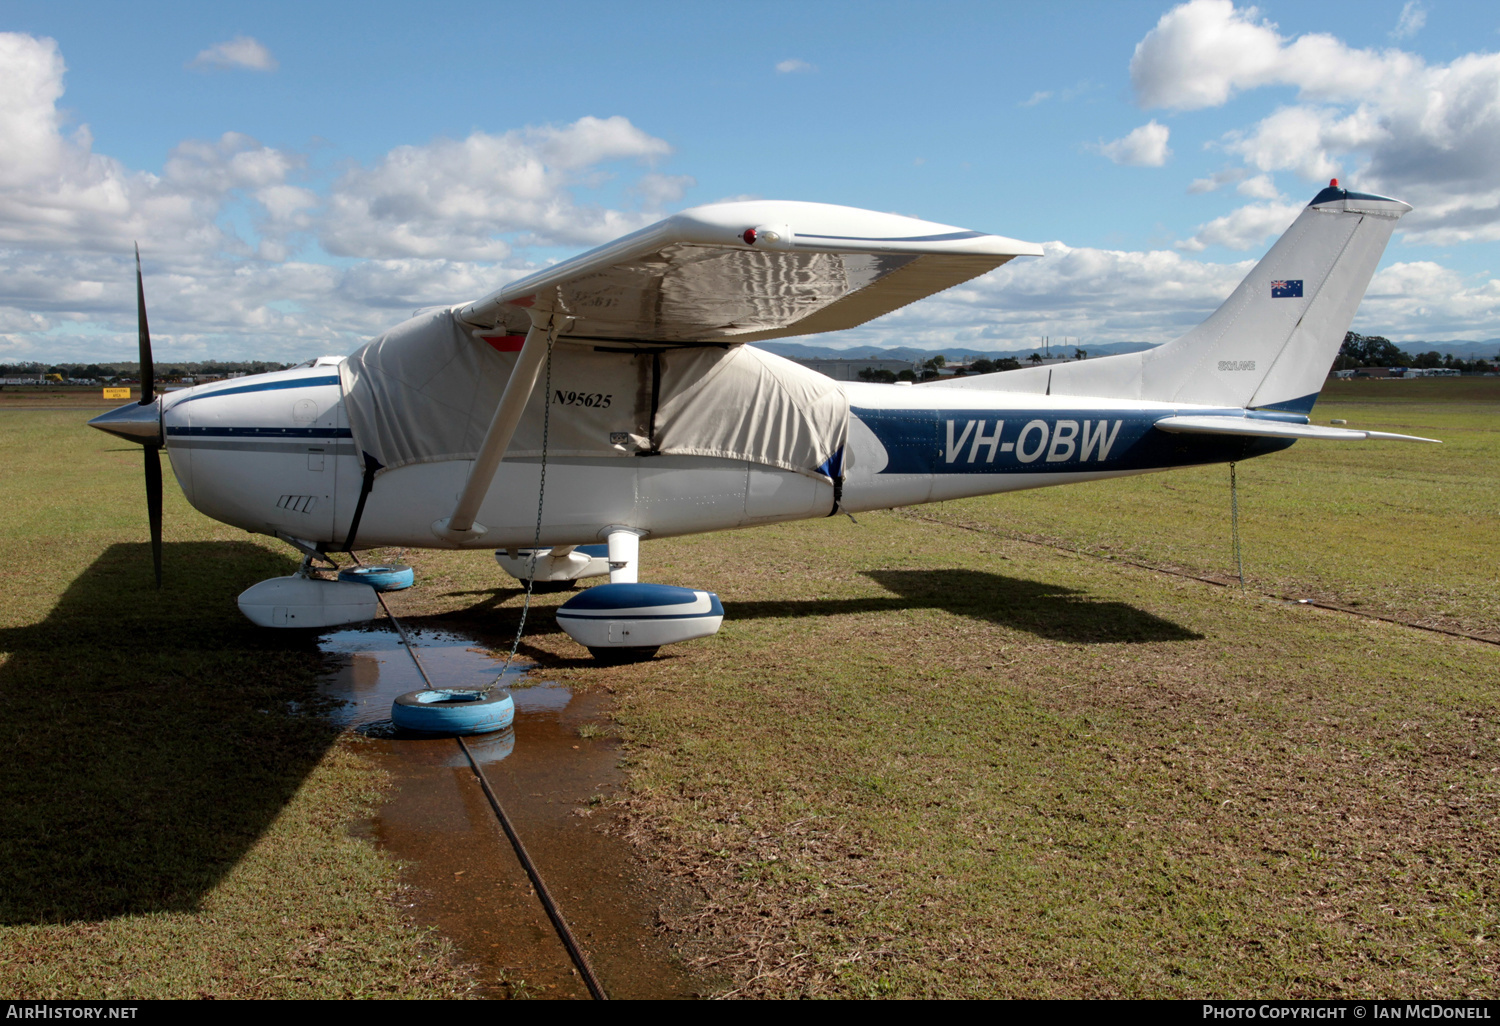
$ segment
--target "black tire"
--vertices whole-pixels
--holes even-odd
[[[660,646],[650,647],[591,647],[589,651],[596,661],[603,665],[621,665],[648,661],[654,657]]]

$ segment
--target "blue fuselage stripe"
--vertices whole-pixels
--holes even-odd
[[[287,428],[277,427],[167,426],[167,435],[174,437],[284,438],[353,438],[349,428]]]
[[[850,412],[871,429],[886,451],[887,462],[881,474],[1021,474],[1143,470],[1239,460],[1287,448],[1294,440],[1210,435],[1170,434],[1154,429],[1154,423],[1171,413],[1134,410],[905,410],[852,408]],[[1243,411],[1225,411],[1225,415],[1243,416]]]
[[[220,389],[208,392],[187,396],[173,404],[174,407],[192,401],[246,393],[320,386],[339,385],[340,379],[336,376],[313,378],[304,378],[258,383]]]

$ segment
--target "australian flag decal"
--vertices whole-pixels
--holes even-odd
[[[1272,299],[1285,298],[1303,298],[1303,280],[1277,280],[1271,282],[1271,295]]]

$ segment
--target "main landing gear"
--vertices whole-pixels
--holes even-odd
[[[606,544],[496,552],[497,562],[514,577],[524,581],[534,562],[536,583],[570,584],[579,579],[609,574],[610,582],[581,591],[557,610],[557,622],[572,639],[588,648],[596,660],[607,665],[649,660],[661,646],[716,634],[724,616],[718,597],[707,591],[638,582],[640,530],[615,526],[603,532]]]

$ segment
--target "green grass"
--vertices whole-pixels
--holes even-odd
[[[1341,383],[1331,387],[1314,411],[1315,424],[1341,417],[1354,427],[1441,438],[1442,446],[1389,442],[1337,443],[1300,442],[1289,450],[1238,465],[1242,553],[1248,586],[1269,594],[1316,598],[1500,637],[1500,592],[1495,588],[1494,529],[1500,518],[1500,378]],[[1212,575],[1233,575],[1228,468],[1218,466],[916,507],[912,514],[996,532],[1007,537],[1043,540],[1105,556],[1139,560]]]
[[[679,873],[710,884],[715,927],[747,993],[936,996],[1304,997],[1493,994],[1497,967],[1496,803],[1500,798],[1500,651],[1332,613],[1242,599],[1221,589],[881,515],[694,541],[674,550],[672,579],[718,588],[730,613],[721,636],[646,666],[622,691],[618,720],[632,743],[633,806]]]
[[[452,996],[467,987],[442,943],[405,923],[396,905],[397,867],[348,829],[358,812],[379,800],[386,782],[315,713],[322,658],[309,639],[256,631],[238,614],[233,597],[248,584],[294,567],[285,553],[193,513],[170,482],[167,486],[165,591],[152,585],[138,447],[115,443],[83,426],[79,414],[0,411],[0,459],[5,471],[0,533],[7,539],[6,588],[0,595],[0,666],[0,796],[0,989],[15,997],[111,997]]]
[[[627,747],[629,828],[643,856],[704,894],[700,908],[663,923],[738,995],[1305,997],[1491,997],[1500,969],[1496,860],[1500,821],[1500,648],[1205,586],[1098,557],[1112,554],[1221,574],[1229,569],[1226,472],[1212,468],[916,509],[644,544],[646,578],[718,590],[729,612],[719,637],[669,648],[649,664],[599,668],[555,627],[549,610],[567,595],[539,594],[524,649],[553,679],[615,695],[613,734]],[[381,783],[313,717],[290,714],[318,668],[315,654],[240,624],[232,595],[291,562],[278,550],[196,517],[168,487],[168,571],[185,590],[162,599],[148,585],[137,449],[106,453],[67,413],[3,418],[11,588],[0,599],[0,724],[13,751],[0,770],[6,802],[0,978],[15,995],[303,994],[444,993],[462,984],[391,908],[394,868],[344,829]],[[1446,438],[1445,446],[1309,445],[1242,465],[1247,568],[1253,585],[1410,612],[1438,606],[1443,621],[1494,631],[1490,542],[1500,448],[1482,379],[1452,404],[1384,382],[1332,393],[1313,418]],[[415,552],[418,587],[394,597],[397,608],[494,641],[513,624],[518,599],[485,553]]]
[[[552,625],[544,595],[525,650],[570,686],[606,688],[617,697],[615,730],[627,747],[631,828],[644,856],[705,892],[703,908],[665,924],[734,981],[726,994],[780,996],[1489,997],[1499,974],[1500,901],[1495,870],[1500,809],[1500,648],[1226,590],[1024,540],[1035,535],[1073,547],[1221,573],[1229,567],[1226,472],[1217,468],[913,509],[645,544],[647,578],[718,590],[728,614],[717,638],[672,647],[647,665],[598,669]],[[1317,418],[1449,438],[1444,447],[1306,445],[1244,465],[1246,547],[1253,584],[1409,608],[1446,594],[1453,617],[1492,630],[1485,524],[1500,447],[1487,408],[1412,402],[1401,408],[1320,405]],[[496,626],[495,605],[515,599],[474,556],[417,553],[423,588],[402,595],[409,609]]]

